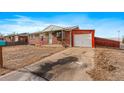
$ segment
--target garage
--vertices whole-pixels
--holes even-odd
[[[95,44],[94,46],[94,32],[96,31],[92,30],[73,30],[72,33],[72,46],[75,47],[85,47],[94,48]]]
[[[74,37],[74,46],[77,47],[92,47],[92,39],[91,34],[75,34]]]

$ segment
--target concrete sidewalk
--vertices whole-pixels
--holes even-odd
[[[32,72],[24,68],[17,70],[9,73],[0,77],[0,81],[46,81],[44,78],[37,76],[33,74],[32,73]],[[27,68],[28,68],[28,67],[27,66]]]

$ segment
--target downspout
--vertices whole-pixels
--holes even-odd
[[[63,31],[65,30],[62,30],[62,38],[60,39],[62,39],[61,43],[62,41],[62,46],[66,47],[66,45],[64,41],[64,32]]]
[[[62,31],[62,43],[63,41],[63,29]]]
[[[70,30],[70,47],[72,47],[72,30]]]

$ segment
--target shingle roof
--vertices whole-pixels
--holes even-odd
[[[78,28],[78,26],[68,27],[62,27],[54,25],[51,25],[42,30],[42,32],[48,32],[53,31],[66,30],[70,30]]]
[[[51,25],[47,27],[41,31],[36,32],[32,33],[29,34],[39,34],[45,32],[55,31],[64,30],[66,31],[79,28],[78,26],[67,27],[63,27],[54,25]]]
[[[34,34],[41,34],[43,32],[41,31],[37,31],[39,32],[34,32],[29,34],[29,35]]]
[[[44,31],[41,32],[45,32],[54,31],[63,30],[64,28],[59,26],[53,25],[51,25],[49,26],[42,30]]]
[[[69,27],[63,28],[66,30],[78,29],[80,28],[77,26],[71,26],[73,27]]]
[[[4,36],[5,37],[11,36],[9,37],[14,36],[28,36],[28,33],[22,33],[18,34],[12,34]]]

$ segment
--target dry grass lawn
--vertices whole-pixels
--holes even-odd
[[[23,46],[14,46],[4,47],[3,50],[3,56],[4,64],[4,68],[0,68],[0,75],[2,75],[9,72],[23,67],[29,65],[42,59],[43,58],[53,54],[60,51],[64,50],[64,48],[60,47],[55,48],[49,47],[51,48],[44,48],[33,46],[25,45],[21,45]]]

